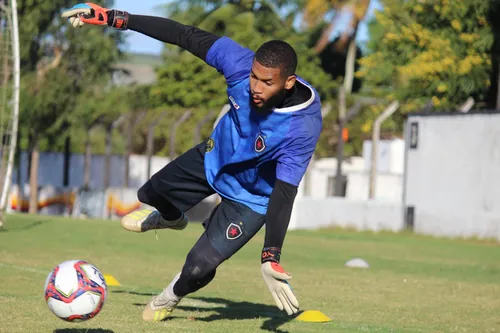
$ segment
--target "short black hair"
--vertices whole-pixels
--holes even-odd
[[[286,42],[281,40],[273,40],[266,42],[259,47],[255,54],[255,60],[259,62],[262,65],[269,68],[280,68],[282,77],[294,76],[297,66],[297,55],[293,47]]]

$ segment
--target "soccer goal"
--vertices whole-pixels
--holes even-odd
[[[0,0],[0,140],[0,186],[1,190],[0,195],[0,228],[5,223],[8,200],[11,184],[14,158],[17,142],[19,103],[20,75],[20,59],[18,27],[17,6],[17,0]]]

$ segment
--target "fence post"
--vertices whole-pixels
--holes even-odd
[[[120,123],[124,120],[124,116],[122,113],[117,119],[107,126],[106,131],[106,136],[105,159],[104,182],[103,186],[105,190],[109,187],[110,183],[111,161],[112,139],[112,133],[113,129],[120,125]]]
[[[371,157],[370,182],[369,180],[369,199],[373,199],[375,197],[376,189],[377,165],[378,144],[380,137],[380,130],[382,123],[398,109],[399,105],[399,101],[395,101],[389,105],[375,120],[373,125]]]
[[[211,109],[205,116],[197,125],[195,129],[194,138],[194,143],[195,145],[201,142],[201,129],[212,117],[215,112],[215,110]]]
[[[146,115],[147,111],[142,111],[136,115],[135,119],[133,111],[129,120],[128,126],[124,132],[125,145],[124,160],[124,187],[127,188],[129,187],[130,162],[132,139],[133,132],[138,124],[143,118]]]
[[[163,111],[158,117],[154,118],[148,128],[147,141],[147,178],[149,179],[151,178],[152,168],[152,156],[154,152],[154,131],[156,127],[168,112],[169,111]]]
[[[170,161],[174,160],[175,156],[175,152],[176,134],[177,128],[191,116],[191,110],[188,110],[183,113],[183,115],[172,125],[171,129],[170,148]]]
[[[221,110],[218,115],[218,116],[214,122],[213,126],[214,130],[215,128],[222,117],[228,112],[229,112],[230,108],[229,104],[225,104],[221,109]]]
[[[344,148],[343,131],[347,123],[361,111],[362,103],[361,101],[356,102],[354,106],[352,106],[346,114],[345,92],[343,92],[343,88],[341,86],[339,96],[339,129],[338,133],[337,156],[337,167],[335,179],[334,196],[344,196],[345,177],[342,174],[342,168],[344,156]],[[369,100],[367,103],[371,103]]]

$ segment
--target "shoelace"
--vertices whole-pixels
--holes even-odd
[[[155,220],[152,224],[154,231],[154,232],[157,242],[159,239],[157,232],[157,228],[156,227],[158,224],[160,216],[157,216]],[[143,219],[145,220],[149,218],[150,217],[148,216]],[[142,221],[141,223],[143,223]]]
[[[157,242],[159,239],[157,232],[157,228],[156,227],[158,224],[160,216],[157,216],[157,217],[153,226],[154,228],[154,232]]]

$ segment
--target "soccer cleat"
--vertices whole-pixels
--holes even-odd
[[[124,229],[135,232],[145,232],[150,230],[163,229],[168,229],[181,230],[185,228],[188,223],[188,219],[183,212],[182,215],[179,219],[172,221],[168,221],[164,219],[158,211],[144,210],[139,210],[128,214],[121,219],[121,224]]]
[[[153,297],[148,303],[143,311],[142,316],[143,320],[146,321],[158,322],[163,320],[169,316],[177,306],[182,298],[176,296],[173,292],[173,287],[179,278],[180,273],[175,276],[175,277],[168,287],[164,289],[164,291],[158,295]]]

